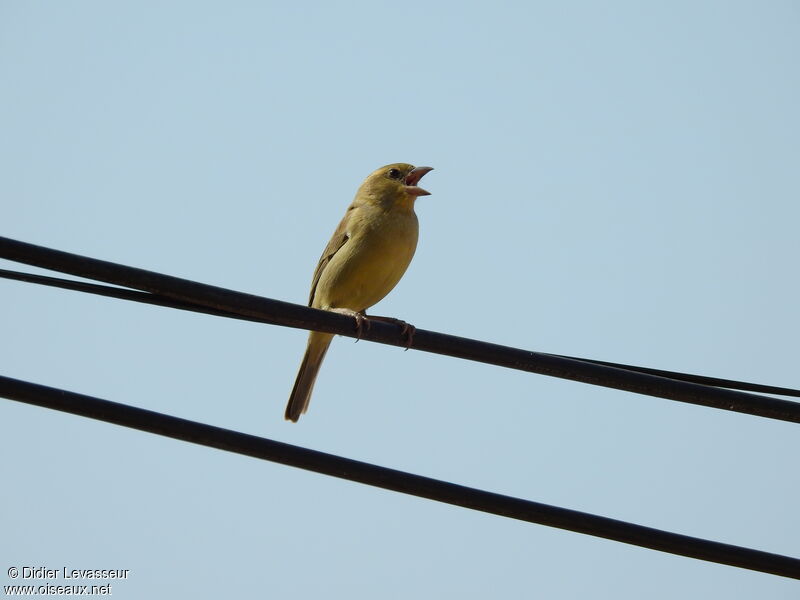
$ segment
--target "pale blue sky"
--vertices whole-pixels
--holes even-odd
[[[798,387],[798,166],[800,162],[800,9],[796,2],[346,2],[0,2],[0,235],[303,304],[317,258],[363,177],[382,164],[400,161],[434,166],[417,207],[422,229],[417,255],[403,281],[375,312],[404,318],[416,326],[525,348]],[[0,358],[4,374],[442,479],[719,541],[800,557],[798,426],[344,339],[335,340],[319,378],[310,411],[296,426],[283,421],[283,408],[305,345],[306,333],[0,281]],[[131,578],[112,589],[117,598],[614,598],[797,598],[795,582],[446,506],[8,401],[0,401],[0,441],[6,468],[0,503],[0,565],[131,569]]]

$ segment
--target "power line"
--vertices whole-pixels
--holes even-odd
[[[152,293],[135,291],[124,288],[114,287],[3,269],[0,269],[0,277],[13,280],[110,297],[176,309],[247,321],[274,324],[273,320],[245,316],[229,312],[207,308],[199,305],[178,301]],[[800,390],[733,380],[644,367],[586,358],[547,353],[543,353],[572,360],[592,363],[632,371],[651,374],[662,377],[729,389],[740,390],[796,397],[800,397]]]
[[[719,387],[738,390],[781,395],[795,397],[800,397],[800,390],[789,388],[719,378],[693,374],[689,374],[647,367],[636,366],[594,359],[574,357],[563,355],[554,355],[573,360],[578,360],[628,370],[655,375],[661,377],[696,383],[703,385]]]
[[[800,423],[800,403],[759,395],[698,384],[561,356],[530,351],[425,330],[417,328],[411,348],[435,353],[662,398],[769,418]],[[0,257],[31,265],[147,292],[182,302],[265,322],[298,328],[310,329],[356,337],[352,319],[339,314],[236,291],[52,249],[7,238],[0,236]],[[406,346],[406,341],[399,327],[374,320],[371,327],[361,335],[363,339],[398,346]]]
[[[494,493],[333,455],[102,399],[6,377],[0,375],[0,395],[9,399],[86,417],[197,444],[274,462],[381,488],[510,518],[572,531],[669,553],[800,580],[800,559],[674,533],[595,515]]]
[[[170,308],[235,319],[268,324],[279,324],[272,320],[246,316],[209,308],[200,305],[179,301],[152,293],[132,290],[125,288],[103,285],[10,270],[0,269],[0,278],[7,279],[62,289],[81,292]],[[800,391],[796,392],[800,397]]]

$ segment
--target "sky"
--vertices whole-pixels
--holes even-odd
[[[303,305],[317,259],[364,176],[393,161],[434,166],[417,203],[421,240],[410,268],[396,289],[373,310],[427,329],[523,348],[790,387],[797,387],[800,122],[800,9],[794,1],[552,2],[22,2],[0,2],[0,235]],[[305,347],[305,331],[231,320],[0,280],[0,359],[2,374],[478,488],[736,545],[800,557],[799,430],[789,424],[345,338],[335,339],[322,368],[309,411],[296,425],[283,420],[283,410]],[[0,581],[9,586],[8,568],[130,569],[129,579],[111,583],[117,598],[457,598],[516,597],[564,599],[797,598],[792,580],[676,556],[410,497],[7,400],[0,400],[0,445],[6,473],[0,494]],[[0,260],[0,268],[40,271]]]

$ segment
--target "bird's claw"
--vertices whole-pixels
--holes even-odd
[[[414,335],[416,331],[416,327],[404,321],[398,319],[397,324],[401,326],[401,336],[405,337],[406,342],[404,350],[407,351],[412,346],[413,340]]]
[[[361,339],[363,332],[370,330],[370,321],[363,312],[354,311],[350,309],[340,308],[332,308],[331,311],[355,318],[356,342]]]
[[[412,345],[416,327],[403,320],[391,317],[372,316],[369,318],[397,325],[401,327],[401,331],[400,335],[405,338],[405,350],[407,351]]]
[[[363,314],[358,312],[354,312],[353,316],[355,320],[356,336],[356,342],[360,340],[362,336],[363,331],[369,331],[371,325],[369,319]]]

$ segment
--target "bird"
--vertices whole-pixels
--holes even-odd
[[[406,271],[414,255],[418,239],[418,221],[414,208],[416,198],[431,194],[417,185],[421,178],[434,169],[426,166],[415,166],[405,163],[394,163],[379,168],[366,177],[322,254],[313,275],[308,305],[313,308],[337,312],[354,317],[358,338],[364,326],[369,326],[365,311],[381,300],[394,288]],[[285,420],[295,422],[307,411],[316,378],[334,334],[311,331],[304,356],[285,410]],[[409,337],[414,328],[399,320],[380,318],[400,323]]]

